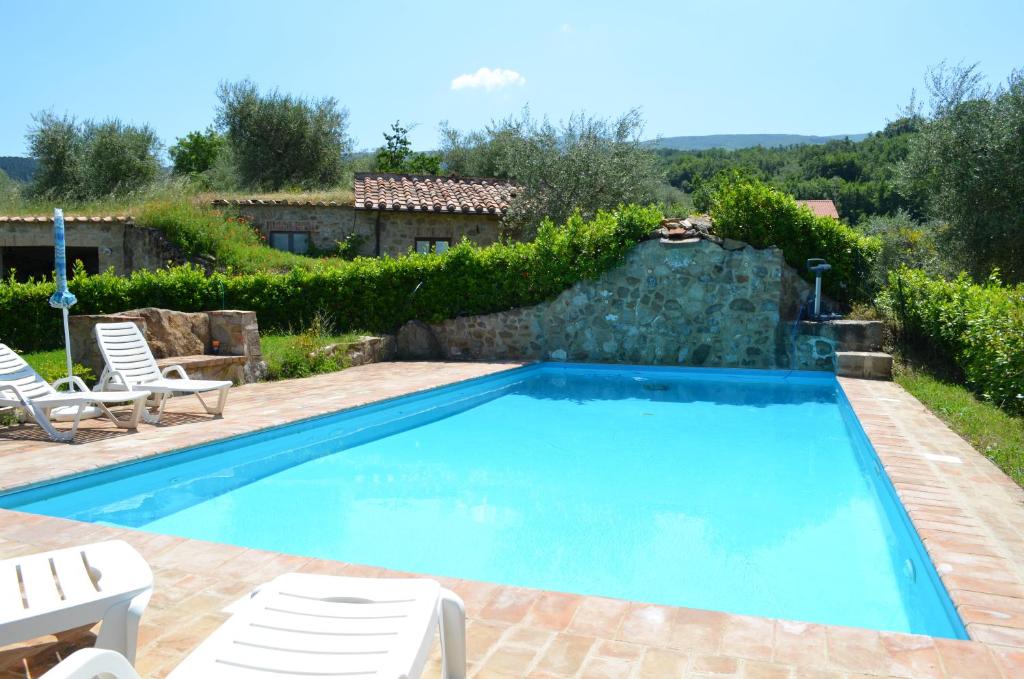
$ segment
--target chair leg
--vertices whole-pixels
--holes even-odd
[[[129,430],[136,430],[144,409],[147,398],[140,398],[133,402],[133,409],[131,414],[126,420],[119,418],[115,415],[102,403],[98,404],[103,411],[105,415],[116,427]]]
[[[442,655],[442,679],[466,679],[466,649],[465,610],[462,600],[454,593],[447,589],[441,588],[439,607],[440,636]]]
[[[156,410],[155,414],[151,412],[148,408],[143,408],[141,415],[143,421],[148,424],[155,425],[159,424],[161,418],[163,413],[166,402],[171,396],[168,394],[159,393],[161,394],[152,394],[153,406]]]
[[[53,440],[59,442],[71,442],[76,434],[79,424],[82,411],[85,406],[79,406],[72,428],[69,432],[61,432],[54,427],[49,417],[49,410],[33,405],[32,404],[30,415],[35,421],[47,434]]]
[[[134,663],[137,648],[138,630],[142,615],[150,599],[151,591],[146,591],[130,600],[122,602],[108,610],[103,618],[95,644],[96,648],[111,650],[122,654],[130,663]]]
[[[222,415],[224,407],[225,407],[229,389],[218,389],[218,399],[216,405],[212,407],[208,405],[199,392],[194,393],[200,402],[207,413],[213,415],[218,416]]]

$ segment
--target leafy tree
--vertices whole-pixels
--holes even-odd
[[[169,154],[173,163],[173,170],[176,175],[197,175],[209,171],[216,163],[226,144],[224,136],[211,127],[204,132],[196,131],[189,132],[185,137],[179,138],[175,144],[169,148]]]
[[[84,199],[128,193],[150,183],[156,178],[160,168],[157,156],[161,145],[149,125],[133,126],[112,118],[102,122],[85,121],[80,124],[71,116],[58,117],[46,111],[34,117],[35,124],[29,131],[28,138],[31,154],[39,160],[39,166],[32,183],[32,194],[71,199]]]
[[[506,226],[515,234],[530,236],[545,217],[559,222],[567,220],[577,209],[588,219],[599,211],[627,203],[650,203],[655,199],[661,176],[656,157],[639,139],[643,120],[636,109],[608,121],[577,113],[560,125],[534,120],[526,109],[520,116],[493,123],[482,132],[462,134],[442,126],[442,151],[445,169],[463,174],[512,178],[524,188],[514,199],[505,217]]]
[[[30,129],[27,138],[30,152],[39,162],[32,184],[32,193],[36,195],[81,199],[85,197],[83,158],[83,140],[80,128],[74,118],[69,116],[58,117],[50,112],[42,112],[33,117],[33,125]]]
[[[1005,85],[994,89],[984,86],[975,66],[941,64],[929,73],[929,90],[932,97],[930,113],[911,143],[908,157],[900,167],[901,188],[906,192],[927,196],[927,210],[936,220],[948,222],[950,228],[945,247],[977,280],[984,280],[994,267],[1000,269],[1005,279],[1012,282],[1024,280],[1024,71],[1014,71]]]
[[[343,159],[350,150],[351,142],[347,135],[348,113],[332,96],[316,100],[283,94],[276,90],[262,94],[253,82],[244,80],[236,83],[222,83],[218,90],[219,103],[217,122],[233,152],[239,176],[243,184],[253,188],[277,190],[285,187],[320,188],[337,184],[343,176]]]
[[[19,183],[10,178],[4,170],[0,169],[0,202],[14,201],[20,192],[19,187]]]
[[[403,127],[399,120],[391,125],[391,134],[383,133],[386,144],[376,151],[376,168],[378,172],[394,173],[425,174],[438,175],[441,170],[441,160],[440,156],[422,153],[413,152],[408,137],[409,128]]]
[[[160,149],[160,143],[154,131],[147,125],[139,127],[125,124],[115,118],[99,123],[87,122],[83,127],[84,175],[86,190],[90,197],[125,194],[148,185],[159,175],[160,165],[156,155]]]

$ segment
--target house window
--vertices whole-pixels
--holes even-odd
[[[270,246],[276,249],[302,254],[308,253],[310,243],[309,232],[289,232],[271,231],[269,241]]]
[[[450,238],[439,238],[417,237],[415,240],[415,249],[418,254],[427,254],[432,252],[439,253],[445,252],[450,246]]]

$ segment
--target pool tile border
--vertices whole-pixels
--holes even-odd
[[[897,385],[843,378],[839,380],[967,627],[971,642],[768,619],[443,578],[467,603],[471,677],[555,679],[602,677],[815,677],[831,679],[862,677],[1024,677],[1024,534],[1024,492]],[[143,619],[138,667],[143,676],[162,677],[225,618],[222,609],[260,583],[289,570],[389,577],[408,575],[360,565],[317,560],[0,510],[0,557],[116,537],[133,543],[152,564],[158,581],[153,601]],[[145,428],[130,436],[99,434],[75,446],[6,438],[0,428],[0,489],[57,478],[349,407],[509,369],[520,364],[416,363],[365,366],[329,376],[237,388],[222,421],[182,416],[181,426]],[[65,643],[46,643],[0,651],[0,677],[27,676],[18,668],[42,669],[52,662],[56,653],[89,641],[88,636]],[[425,676],[438,677],[437,646]],[[307,394],[307,402],[295,404],[296,394]]]

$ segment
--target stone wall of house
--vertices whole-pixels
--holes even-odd
[[[464,236],[481,245],[486,245],[496,242],[500,233],[500,218],[495,215],[479,215],[358,210],[349,205],[324,203],[297,204],[284,202],[216,201],[215,206],[232,208],[257,228],[264,237],[269,238],[272,231],[295,232],[308,232],[313,245],[320,250],[331,251],[351,233],[363,238],[360,254],[368,256],[381,255],[397,256],[406,253],[413,247],[416,238],[448,238],[454,245]],[[377,236],[380,232],[380,243],[378,249]]]
[[[773,248],[759,250],[734,241],[721,245],[713,241],[695,239],[684,242],[648,240],[629,252],[624,263],[595,280],[579,282],[552,300],[532,307],[493,314],[452,319],[436,324],[411,326],[397,337],[400,356],[410,336],[416,346],[432,348],[444,358],[469,360],[506,359],[531,359],[746,368],[830,370],[834,363],[834,347],[826,338],[801,335],[795,322],[796,310],[810,288],[784,261],[781,250]]]
[[[96,248],[99,273],[111,268],[119,275],[126,275],[138,270],[150,270],[185,263],[187,259],[179,248],[168,240],[161,230],[136,226],[131,218],[84,218],[68,217],[65,221],[65,238],[68,248]],[[53,248],[53,223],[49,217],[31,218],[0,218],[0,248],[36,247]],[[18,266],[17,250],[7,250],[8,261],[0,262],[0,270]]]
[[[65,239],[68,247],[97,248],[99,269],[103,271],[111,267],[119,274],[126,273],[125,260],[125,230],[133,227],[131,221],[127,219],[98,218],[89,221],[65,218]],[[0,225],[0,248],[39,247],[53,247],[53,224],[51,218],[6,218]],[[2,263],[5,268],[17,267],[17,260]],[[12,259],[17,256],[9,254]]]

